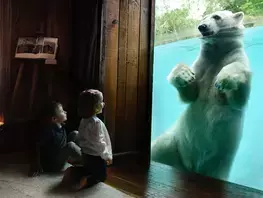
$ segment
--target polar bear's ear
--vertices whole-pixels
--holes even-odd
[[[244,17],[244,13],[242,12],[238,12],[234,14],[234,17],[238,23],[242,21]]]

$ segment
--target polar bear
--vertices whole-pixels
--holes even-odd
[[[251,74],[248,59],[243,47],[243,20],[244,16],[243,12],[232,13],[231,11],[218,11],[214,13],[206,16],[198,27],[201,34],[201,52],[191,68],[183,64],[179,64],[173,68],[167,78],[170,83],[176,88],[182,101],[188,104],[187,108],[179,118],[173,127],[159,137],[152,143],[151,150],[151,160],[173,166],[180,170],[194,172],[223,180],[227,179],[237,150],[242,136],[243,121],[244,111],[250,94],[251,80]]]

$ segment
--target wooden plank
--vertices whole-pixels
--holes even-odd
[[[129,9],[128,32],[128,40],[127,63],[127,67],[126,90],[126,112],[125,116],[126,122],[126,131],[125,129],[126,134],[125,139],[126,145],[123,146],[125,150],[136,150],[136,125],[137,97],[137,92],[138,66],[139,44],[140,22],[139,24],[140,16],[140,0],[129,0]]]
[[[111,136],[113,151],[115,147],[115,132],[116,108],[117,86],[117,77],[118,55],[118,24],[113,23],[119,20],[119,0],[108,0],[104,1],[103,10],[103,20],[105,35],[103,35],[105,38],[105,49],[104,53],[105,57],[104,62],[105,67],[104,92],[104,96],[106,104],[105,113],[105,123]]]
[[[150,23],[149,21],[150,26],[150,30],[149,47],[149,59],[148,78],[148,84],[149,82],[147,96],[148,103],[147,108],[147,116],[148,120],[147,127],[148,125],[145,136],[146,142],[148,139],[149,145],[148,143],[149,146],[145,148],[147,158],[146,161],[148,162],[148,166],[149,165],[151,157],[151,149],[150,145],[151,139],[151,135],[152,129],[151,131],[152,113],[152,95],[153,77],[153,73],[154,53],[154,49],[155,29],[155,5],[156,1],[154,0],[150,0]]]
[[[149,129],[147,124],[148,120],[147,115],[147,106],[149,102],[147,97],[148,93],[148,88],[149,81],[148,83],[149,67],[149,52],[150,30],[150,8],[151,10],[150,4],[150,0],[143,0],[144,1],[141,1],[140,26],[140,36],[139,55],[139,59],[138,82],[138,101],[140,101],[137,106],[137,140],[139,144],[140,148],[140,150],[145,150],[146,145],[150,145],[149,136],[147,135],[147,131],[150,131],[150,127]]]
[[[126,135],[124,132],[126,128],[125,118],[126,104],[126,84],[127,66],[126,64],[127,60],[128,40],[128,30],[129,4],[129,0],[120,0],[120,9],[119,30],[119,53],[118,74],[118,85],[117,90],[118,88],[117,97],[116,122],[116,133],[115,138],[117,142],[122,142],[123,138],[124,140]],[[116,145],[116,152],[121,151],[122,143],[121,145],[120,143]]]

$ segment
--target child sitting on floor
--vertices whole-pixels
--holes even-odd
[[[45,117],[47,118],[47,122],[45,126],[44,125],[44,130],[41,137],[39,149],[38,170],[42,170],[45,172],[60,172],[64,166],[66,161],[71,157],[76,160],[81,159],[81,151],[79,146],[75,143],[77,139],[78,133],[76,130],[68,134],[67,133],[64,127],[64,123],[67,119],[67,114],[64,110],[62,104],[56,102],[52,102],[45,107]]]
[[[104,106],[103,95],[100,91],[92,89],[84,91],[80,94],[79,103],[79,114],[82,118],[80,123],[78,140],[82,151],[82,157],[84,165],[82,169],[83,173],[83,177],[81,179],[78,184],[73,186],[73,190],[79,190],[87,186],[91,186],[99,182],[104,182],[107,175],[106,170],[106,166],[112,164],[112,151],[110,138],[107,130],[104,124],[96,115],[101,113]]]

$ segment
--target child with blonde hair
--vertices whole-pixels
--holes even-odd
[[[96,116],[102,112],[104,105],[103,99],[103,95],[100,91],[91,89],[81,92],[79,99],[79,105],[78,112],[81,118],[79,127],[78,142],[81,148],[84,166],[84,175],[76,186],[74,186],[74,190],[79,190],[86,186],[90,186],[95,184],[99,182],[104,182],[107,176],[106,167],[112,163],[112,150],[110,138],[105,124]]]

